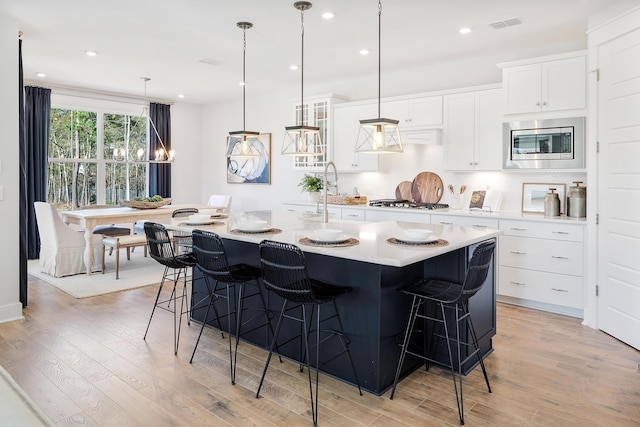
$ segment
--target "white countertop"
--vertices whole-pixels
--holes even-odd
[[[267,239],[296,244],[305,252],[313,253],[389,266],[401,267],[449,252],[500,235],[500,230],[483,229],[446,225],[437,225],[395,221],[373,222],[368,223],[355,221],[329,220],[329,224],[323,224],[320,216],[309,216],[302,213],[275,211],[257,211],[231,214],[228,219],[220,220],[223,224],[188,226],[184,224],[185,218],[173,219],[168,228],[186,230],[200,229],[215,232],[223,238],[254,243]],[[301,244],[299,240],[310,236],[313,230],[324,227],[343,230],[344,235],[358,240],[359,244],[347,247],[320,247]],[[407,246],[388,243],[386,239],[402,236],[402,230],[408,228],[422,228],[432,230],[434,235],[449,242],[448,246]],[[254,234],[240,234],[229,232],[236,228],[239,222],[248,218],[264,220],[283,232],[275,234],[258,233]]]
[[[449,208],[432,210],[422,209],[370,206],[368,204],[356,205],[344,205],[328,204],[329,207],[379,211],[394,212],[400,212],[423,213],[426,215],[448,215],[468,217],[476,216],[479,217],[499,219],[508,219],[545,222],[557,222],[567,224],[586,225],[586,218],[576,218],[563,215],[556,217],[552,217],[546,216],[542,213],[532,213],[517,211],[505,211],[493,212],[464,209],[457,210]],[[317,204],[315,202],[301,201],[291,201],[282,203],[287,205],[307,206],[311,207],[315,210]]]

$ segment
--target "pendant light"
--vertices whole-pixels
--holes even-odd
[[[149,153],[149,158],[147,161],[150,163],[171,163],[175,158],[175,151],[172,149],[168,150],[158,132],[156,126],[150,116],[148,106],[144,106],[143,109],[142,116],[147,118],[149,124],[156,136],[157,140],[160,144],[160,148],[155,150],[155,159],[151,159],[151,153]],[[145,100],[147,97],[147,83],[151,79],[148,77],[140,77],[144,82],[144,92]],[[143,161],[144,154],[142,149],[140,148],[137,153],[137,161]]]
[[[323,152],[320,131],[319,127],[309,126],[303,124],[304,94],[304,11],[312,8],[312,3],[305,1],[299,1],[293,4],[295,8],[300,11],[301,19],[302,60],[301,63],[301,95],[300,110],[297,116],[298,125],[285,127],[286,132],[284,138],[281,154],[285,155],[302,156],[322,156]]]
[[[357,139],[355,152],[360,153],[383,154],[392,153],[402,153],[403,151],[398,125],[399,121],[394,119],[381,118],[381,50],[381,18],[382,6],[379,0],[378,5],[378,114],[377,118],[360,120],[360,128]]]
[[[243,89],[243,98],[242,102],[243,114],[243,126],[241,131],[237,131],[229,132],[229,139],[226,154],[227,158],[236,157],[260,157],[261,153],[259,147],[262,145],[258,138],[260,132],[247,131],[245,125],[245,111],[246,89],[246,30],[252,28],[253,24],[249,22],[238,22],[237,26],[243,30],[243,75],[241,84]]]

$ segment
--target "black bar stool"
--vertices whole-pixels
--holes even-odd
[[[174,230],[172,234],[174,246],[174,253],[180,254],[182,248],[185,252],[192,252],[192,233],[188,231],[184,231]],[[199,212],[197,208],[180,208],[182,209],[177,209],[172,212],[172,218],[178,218],[187,217],[193,214],[197,214]]]
[[[177,355],[182,317],[182,315],[189,312],[187,297],[187,270],[196,265],[194,254],[188,253],[179,256],[174,253],[173,246],[166,228],[161,224],[149,221],[144,223],[144,225],[150,256],[165,267],[163,275],[151,315],[145,332],[144,339],[146,338],[156,307],[172,312],[174,315],[174,354]],[[168,299],[160,301],[160,296],[165,282],[168,278],[173,281],[173,289],[171,295]],[[181,294],[177,294],[177,286],[182,275],[183,289]],[[178,307],[178,299],[180,303],[180,307]],[[189,323],[189,317],[187,317]]]
[[[324,363],[346,353],[352,368],[360,395],[362,395],[358,378],[345,335],[341,319],[335,303],[335,298],[352,290],[350,287],[332,285],[309,278],[303,252],[295,245],[266,240],[259,244],[263,282],[266,288],[284,299],[281,311],[260,382],[255,397],[259,397],[260,392],[278,336],[284,318],[300,322],[302,330],[301,334],[304,346],[304,354],[302,358],[306,365],[308,373],[313,424],[317,426],[318,410],[318,384],[320,364],[320,343],[324,342],[333,337],[338,337],[343,347],[343,351],[333,356]],[[315,350],[316,373],[315,384],[315,401],[311,375],[309,336],[313,331],[316,335]],[[325,319],[321,318],[320,307],[326,303],[331,303],[335,314]],[[337,319],[339,330],[320,329],[321,323],[334,318]],[[291,311],[300,307],[301,317]],[[307,313],[308,306],[311,306],[311,313]],[[288,342],[298,338],[294,337]]]
[[[431,362],[440,363],[434,359],[432,354],[427,355],[426,348],[422,354],[409,350],[410,343],[416,319],[419,318],[434,322],[444,330],[444,336],[448,352],[449,366],[452,374],[461,426],[464,425],[463,393],[462,388],[462,366],[471,358],[476,357],[482,369],[489,393],[491,389],[483,360],[481,356],[476,334],[468,308],[468,300],[480,290],[487,277],[495,247],[495,241],[490,241],[480,244],[473,252],[465,278],[462,284],[436,279],[423,279],[412,285],[400,290],[403,294],[414,296],[408,323],[404,336],[401,353],[390,398],[393,399],[405,356],[409,354],[424,359],[428,370]],[[435,316],[420,313],[420,307],[427,302],[435,303]],[[455,323],[455,336],[451,336],[446,315],[447,310],[452,313]],[[432,338],[436,339],[442,336],[436,334],[436,328],[434,328]],[[468,330],[466,334],[461,328],[462,324],[466,324]],[[429,345],[431,349],[435,349],[434,340],[430,340]],[[452,352],[452,344],[456,352],[455,356]],[[469,337],[471,342],[463,337]]]
[[[246,264],[239,264],[229,265],[222,240],[216,233],[195,229],[192,234],[193,250],[196,261],[196,266],[203,274],[207,288],[209,302],[199,335],[190,360],[192,362],[208,317],[209,309],[213,307],[217,322],[222,331],[222,326],[219,315],[214,303],[221,298],[226,300],[227,309],[226,313],[229,337],[229,349],[231,372],[231,383],[235,385],[238,345],[242,333],[247,333],[267,326],[273,336],[273,331],[266,303],[258,284],[262,274],[260,269]],[[250,309],[244,307],[245,299],[260,296],[261,306],[256,309],[265,315],[266,321],[248,330],[242,330],[243,326],[250,324],[260,314],[256,314],[250,318],[243,321],[243,311]],[[235,285],[238,285],[237,309],[231,309],[231,300],[235,294]],[[235,321],[235,353],[232,349],[231,338],[232,332],[232,320]],[[255,283],[255,293],[245,293],[245,285]],[[226,286],[224,294],[217,286],[222,283]],[[215,285],[211,287],[211,281],[215,281]]]

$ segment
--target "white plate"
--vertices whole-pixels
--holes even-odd
[[[242,232],[250,233],[254,233],[265,232],[273,229],[273,226],[269,225],[261,225],[259,226],[238,226],[237,229],[238,230]]]
[[[400,237],[396,237],[396,241],[397,240],[404,243],[429,243],[435,241],[436,241],[440,238],[437,236],[432,235],[422,239],[411,238],[404,236]]]
[[[342,235],[332,239],[325,238],[309,237],[307,238],[313,243],[325,244],[332,243],[336,244],[338,243],[342,243],[350,239],[347,235]]]
[[[206,219],[204,220],[189,220],[184,223],[184,224],[189,225],[209,225],[215,223],[215,221],[211,219]]]

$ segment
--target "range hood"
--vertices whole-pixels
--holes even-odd
[[[403,144],[408,145],[441,145],[441,139],[442,129],[420,129],[404,130],[403,131],[401,127],[401,135]]]

